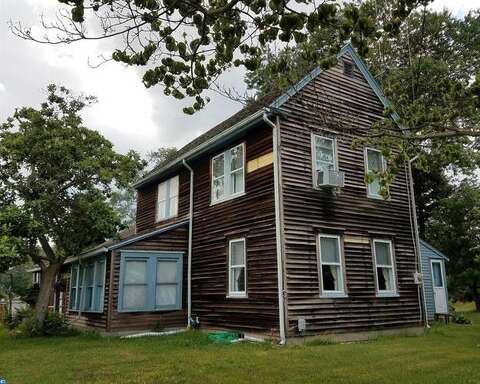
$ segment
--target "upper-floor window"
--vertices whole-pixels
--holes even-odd
[[[229,242],[229,286],[228,295],[231,297],[246,297],[246,246],[245,239],[236,239]]]
[[[392,296],[397,294],[396,283],[396,274],[394,262],[392,242],[390,240],[374,239],[373,242],[373,252],[377,295],[382,296]]]
[[[332,170],[337,170],[337,161],[336,140],[332,138],[325,137],[314,135],[314,155],[315,171],[327,169]]]
[[[105,257],[96,258],[87,260],[80,263],[74,263],[71,268],[70,291],[70,298],[69,307],[73,310],[80,310],[86,312],[103,312],[104,298],[105,264]]]
[[[383,156],[381,151],[375,149],[369,148],[365,148],[365,168],[366,174],[372,179],[367,185],[367,193],[369,197],[382,198],[380,193],[381,189],[380,180],[380,174],[386,171],[386,164]]]
[[[232,198],[241,194],[244,192],[245,184],[245,178],[244,165],[245,161],[244,154],[244,145],[240,144],[212,158],[212,203]]]
[[[147,311],[177,309],[182,308],[182,253],[152,252],[145,252],[123,251],[121,258],[121,263],[119,297],[118,307],[119,311]]]
[[[321,289],[321,296],[345,296],[344,271],[342,256],[340,235],[333,235],[321,234],[319,237],[319,253]]]
[[[179,177],[176,176],[163,182],[158,185],[157,207],[156,214],[156,220],[159,221],[169,218],[177,216],[178,212],[179,181]]]

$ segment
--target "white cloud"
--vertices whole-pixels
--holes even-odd
[[[450,10],[455,16],[459,17],[463,17],[469,10],[476,9],[480,9],[480,2],[477,0],[436,0],[429,6],[433,9],[439,11],[445,9]]]
[[[100,103],[86,110],[85,119],[88,126],[99,131],[115,144],[118,149],[123,152],[132,149],[145,153],[160,146],[181,146],[215,125],[239,109],[240,105],[215,94],[211,94],[212,101],[205,109],[193,116],[188,116],[182,113],[183,104],[164,95],[160,86],[146,89],[141,82],[142,68],[125,67],[117,63],[111,62],[95,69],[88,66],[88,58],[93,60],[102,52],[107,54],[111,52],[112,42],[83,42],[75,44],[60,46],[41,45],[21,40],[11,34],[7,27],[8,20],[21,20],[27,25],[38,25],[40,14],[50,15],[61,6],[56,0],[0,0],[0,57],[9,57],[0,63],[0,121],[13,112],[15,108],[27,105],[37,105],[44,99],[44,91],[48,83],[56,83],[64,85],[75,91],[97,96]],[[435,0],[431,7],[437,11],[446,7],[460,17],[474,7],[480,7],[480,0]],[[242,74],[228,73],[223,76],[223,82],[238,88],[243,88]]]
[[[130,149],[145,153],[160,146],[182,146],[199,134],[205,131],[241,107],[239,104],[229,102],[222,98],[213,96],[213,101],[206,109],[193,116],[188,116],[182,113],[183,105],[177,101],[166,97],[160,87],[145,88],[141,80],[144,68],[125,67],[118,63],[110,62],[96,68],[89,67],[88,60],[95,61],[100,53],[110,54],[113,42],[81,42],[69,45],[41,45],[19,39],[11,34],[6,25],[9,19],[22,21],[27,25],[33,25],[32,32],[43,32],[38,22],[41,13],[50,18],[60,5],[57,1],[47,0],[0,0],[0,57],[9,57],[9,61],[0,62],[0,79],[6,88],[15,92],[12,96],[0,98],[0,121],[12,113],[17,106],[36,105],[43,101],[45,88],[50,82],[64,85],[74,91],[97,96],[100,102],[85,110],[85,121],[88,127],[98,130],[116,145],[118,150],[124,152]],[[235,79],[241,84],[241,79]]]

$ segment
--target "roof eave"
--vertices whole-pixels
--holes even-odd
[[[72,256],[67,258],[63,264],[69,264],[73,262],[77,261],[80,259],[85,259],[96,256],[107,252],[110,250],[106,247],[103,247],[96,249],[83,253],[78,256]]]
[[[162,167],[153,171],[133,184],[133,187],[137,189],[145,185],[162,176],[163,174],[176,166],[180,165],[182,162],[209,150],[212,147],[219,141],[226,138],[242,129],[245,129],[261,120],[263,115],[267,111],[266,107],[261,109],[253,113],[224,131],[215,136],[189,151]]]

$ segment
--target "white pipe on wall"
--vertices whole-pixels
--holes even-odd
[[[419,273],[422,273],[422,266],[420,245],[420,241],[417,216],[415,196],[414,191],[414,187],[412,169],[412,163],[418,159],[418,155],[408,161],[408,169],[409,185],[410,195],[411,209],[413,217],[413,224],[415,236],[415,253],[417,264],[417,269]],[[430,328],[428,317],[426,299],[425,291],[424,278],[422,278],[421,285],[421,293],[423,304],[424,319],[424,323],[426,328]],[[422,308],[421,303],[419,308]]]
[[[187,300],[188,304],[187,315],[187,326],[190,327],[191,325],[192,314],[191,291],[191,278],[192,250],[193,228],[193,203],[194,181],[194,171],[183,158],[182,164],[189,170],[190,174],[190,185],[189,208],[189,223],[188,246],[187,283],[188,287],[187,292]]]
[[[284,287],[283,268],[283,260],[280,212],[280,176],[279,178],[280,169],[278,147],[278,136],[279,132],[277,124],[274,123],[268,118],[266,112],[263,115],[263,120],[272,127],[273,151],[274,179],[275,216],[276,230],[277,267],[278,285],[279,317],[280,339],[280,344],[286,344],[285,319]]]

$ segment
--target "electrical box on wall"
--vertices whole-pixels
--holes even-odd
[[[423,274],[419,272],[415,272],[414,275],[414,280],[415,284],[422,284],[423,282]]]
[[[300,333],[304,333],[306,329],[306,320],[303,318],[299,318],[297,324],[298,332]]]

